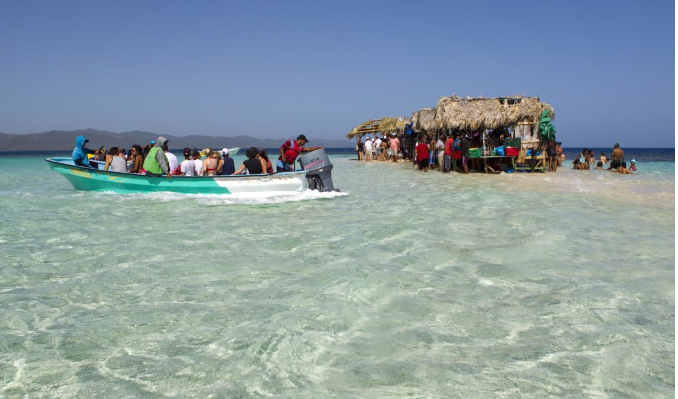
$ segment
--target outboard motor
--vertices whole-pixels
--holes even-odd
[[[333,187],[331,175],[331,171],[333,167],[324,149],[320,149],[300,155],[299,161],[303,169],[307,171],[307,177],[309,188],[323,192],[334,191],[340,191]]]

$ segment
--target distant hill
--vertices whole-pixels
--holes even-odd
[[[0,152],[17,151],[71,151],[75,144],[75,138],[80,135],[84,136],[89,140],[88,148],[95,149],[104,145],[108,148],[115,146],[128,149],[134,144],[144,145],[160,136],[166,137],[169,141],[169,147],[174,150],[186,147],[203,149],[209,147],[214,149],[239,147],[246,148],[251,146],[265,148],[277,148],[286,140],[293,137],[270,139],[255,138],[243,135],[232,137],[204,136],[197,135],[181,136],[176,136],[139,131],[117,133],[91,129],[69,131],[50,131],[42,133],[24,134],[10,134],[0,133]],[[353,146],[353,142],[348,140],[339,140],[317,139],[308,134],[309,146],[320,146],[330,148],[348,148]]]

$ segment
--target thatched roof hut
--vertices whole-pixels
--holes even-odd
[[[352,139],[356,137],[360,137],[366,134],[373,134],[380,133],[385,134],[402,133],[407,122],[409,124],[410,118],[400,117],[395,118],[391,117],[385,117],[383,118],[374,120],[370,120],[354,128],[346,135],[348,139]]]
[[[405,129],[406,124],[410,123],[411,119],[412,118],[402,117],[403,116],[396,118],[396,133],[403,133]]]
[[[549,104],[541,102],[538,97],[513,96],[490,98],[462,98],[454,95],[447,97],[441,97],[438,101],[435,108],[424,108],[413,113],[411,118],[400,117],[396,118],[387,117],[368,121],[357,127],[346,135],[350,139],[372,133],[402,133],[406,123],[412,122],[415,131],[425,133],[449,130],[460,130],[475,131],[485,129],[496,129],[510,126],[516,135],[528,140],[536,139],[539,120],[543,110],[548,110],[550,119],[555,119],[555,113],[553,107]]]
[[[548,110],[551,118],[555,117],[554,109],[549,104],[540,102],[539,97],[526,97],[520,96],[489,98],[462,98],[455,95],[449,97],[441,97],[438,101],[436,107],[435,126],[440,129],[462,129],[470,131],[484,129],[491,129],[528,124],[537,124],[543,110]]]
[[[435,108],[423,108],[423,109],[413,112],[411,120],[413,124],[415,131],[420,132],[426,132],[435,130],[436,128],[435,122],[436,110]]]
[[[387,133],[396,133],[397,129],[396,130],[396,125],[397,119],[395,118],[389,117],[385,117],[380,120],[379,125],[379,132],[386,134]]]

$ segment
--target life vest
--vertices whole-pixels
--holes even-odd
[[[294,163],[298,155],[301,151],[302,148],[300,147],[299,146],[295,140],[289,140],[290,145],[286,150],[285,148],[284,154],[288,164],[292,165],[292,167],[294,167]],[[282,160],[282,156],[278,158]]]
[[[153,147],[149,152],[145,159],[143,164],[143,168],[148,172],[159,175],[166,173],[161,169],[159,164],[156,158],[156,154],[158,151],[162,151],[162,149],[158,147]],[[166,163],[169,168],[169,162],[164,154]]]

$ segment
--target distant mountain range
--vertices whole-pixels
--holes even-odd
[[[264,139],[251,137],[242,135],[233,137],[205,136],[198,135],[176,136],[139,131],[117,133],[91,129],[69,131],[50,131],[42,133],[24,134],[10,134],[0,133],[0,152],[19,151],[71,151],[75,145],[75,137],[82,135],[89,139],[88,148],[95,149],[105,145],[107,149],[114,146],[128,149],[134,144],[145,145],[161,136],[166,137],[169,141],[169,147],[174,150],[181,149],[186,147],[203,149],[208,147],[214,149],[239,147],[244,148],[252,147],[269,148],[279,148],[285,140],[292,138]],[[354,145],[352,141],[347,140],[332,140],[315,138],[311,135],[307,135],[310,141],[308,145],[313,147],[320,146],[330,148],[348,148]]]

